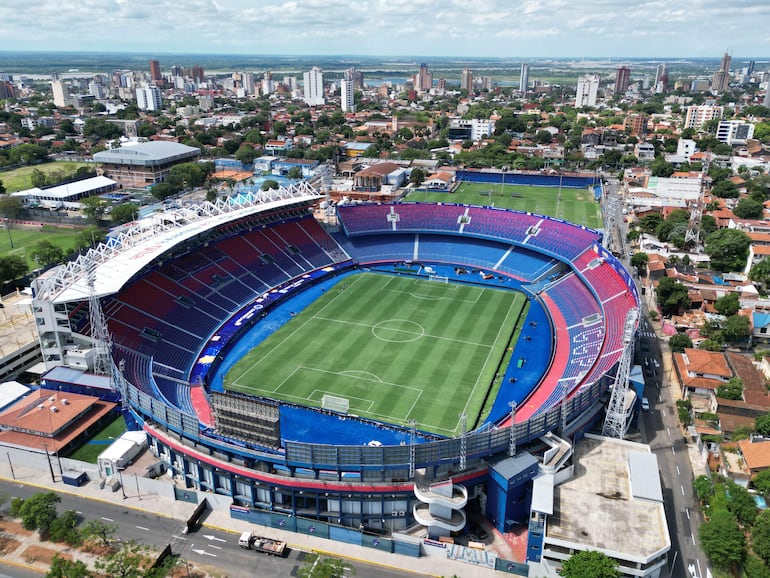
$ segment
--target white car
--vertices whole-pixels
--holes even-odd
[[[647,397],[642,397],[641,404],[641,409],[646,412],[650,411],[650,405],[649,401]]]

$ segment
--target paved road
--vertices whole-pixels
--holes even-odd
[[[672,389],[668,372],[669,360],[664,363],[663,356],[671,357],[666,345],[664,352],[647,318],[643,316],[639,330],[640,342],[638,358],[643,368],[645,379],[645,395],[650,400],[651,411],[642,413],[642,428],[648,444],[658,459],[662,482],[667,521],[672,543],[669,559],[671,578],[692,578],[687,565],[693,564],[699,578],[706,578],[707,561],[698,544],[698,531],[702,518],[692,484],[694,477],[687,445],[679,428],[675,402],[677,397]]]
[[[184,524],[181,520],[102,501],[97,502],[65,493],[60,495],[59,511],[74,510],[86,521],[98,519],[118,527],[118,536],[123,540],[131,540],[160,549],[170,542],[174,553],[182,559],[222,569],[229,578],[252,578],[256,576],[295,577],[307,554],[298,550],[290,550],[287,556],[283,558],[265,555],[237,547],[237,535],[207,527],[187,535],[182,534]],[[356,561],[354,565],[358,575],[376,578],[398,578],[415,575]],[[25,498],[40,492],[40,488],[0,481],[0,491],[11,497]],[[38,578],[40,574],[22,568],[3,566],[2,571],[12,578]]]

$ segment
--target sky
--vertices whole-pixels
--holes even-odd
[[[3,49],[25,51],[74,51],[213,54],[340,55],[404,56],[621,58],[626,57],[720,57],[727,49],[735,56],[761,57],[770,51],[770,0],[18,0],[1,0],[0,5],[0,34]]]

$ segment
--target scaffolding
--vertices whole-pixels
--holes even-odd
[[[631,363],[633,356],[633,348],[634,336],[639,314],[639,308],[633,308],[628,311],[625,319],[623,343],[624,347],[624,352],[618,364],[618,368],[612,388],[610,401],[607,409],[607,413],[603,428],[603,436],[619,439],[623,439],[628,427],[627,418],[626,403],[629,385],[629,378]]]

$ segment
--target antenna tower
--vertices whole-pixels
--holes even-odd
[[[89,296],[88,296],[91,336],[94,352],[94,363],[93,372],[97,375],[111,375],[111,338],[101,305],[94,288],[95,280],[95,265],[90,259],[85,261],[84,270],[88,285]]]
[[[704,156],[704,160],[701,173],[700,189],[698,198],[691,210],[688,226],[685,236],[685,246],[696,250],[700,242],[700,230],[702,217],[705,206],[705,200],[706,178],[707,178],[710,164],[710,152],[706,152]]]
[[[631,362],[633,355],[633,348],[634,334],[639,312],[639,308],[633,308],[627,313],[624,328],[624,351],[620,360],[614,384],[612,386],[611,398],[608,406],[606,418],[603,427],[603,435],[618,439],[623,439],[627,430],[626,415],[626,401],[629,385],[629,378]]]

